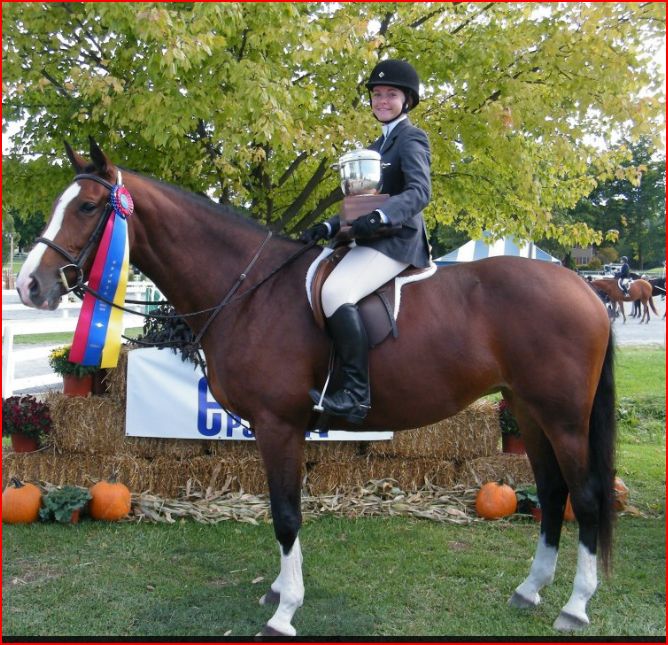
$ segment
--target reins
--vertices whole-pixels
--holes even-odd
[[[251,260],[245,269],[218,305],[197,311],[181,314],[164,314],[144,313],[116,304],[103,296],[97,291],[82,283],[72,290],[79,298],[83,297],[83,293],[88,292],[96,298],[117,309],[147,318],[160,319],[166,319],[187,318],[207,314],[212,314],[195,339],[198,344],[213,320],[225,306],[238,302],[256,290],[287,266],[315,246],[317,242],[309,242],[290,256],[268,274],[241,294],[235,295],[248,276],[273,234],[270,230]],[[154,305],[162,303],[154,301],[126,300],[127,303],[134,304]],[[169,301],[162,301],[163,305]]]
[[[153,319],[184,319],[205,314],[211,314],[191,343],[193,347],[199,346],[202,338],[218,314],[227,306],[235,303],[248,296],[268,281],[284,268],[315,246],[316,242],[309,242],[290,256],[267,275],[241,294],[237,293],[256,264],[273,234],[269,231],[248,264],[228,291],[218,305],[201,310],[182,314],[166,314],[144,313],[116,303],[84,283],[84,275],[83,266],[100,237],[113,208],[110,197],[93,233],[77,258],[74,258],[71,254],[48,238],[40,237],[36,241],[45,244],[63,256],[69,263],[59,269],[62,281],[68,293],[72,292],[82,300],[86,292],[112,307],[131,314]],[[74,180],[89,179],[100,184],[113,193],[115,186],[94,174],[78,174]],[[64,271],[73,268],[76,272],[76,283],[72,286],[68,281]],[[152,305],[159,304],[154,301],[126,300],[126,304]],[[116,186],[122,185],[122,180],[119,174]]]

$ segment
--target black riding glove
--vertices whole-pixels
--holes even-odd
[[[372,237],[383,224],[381,218],[379,211],[374,211],[366,215],[361,216],[353,222],[352,227],[353,236],[361,238]]]
[[[330,235],[329,229],[323,222],[309,228],[302,233],[300,240],[305,243],[316,242],[320,240],[328,239]]]

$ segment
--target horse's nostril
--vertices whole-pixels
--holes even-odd
[[[33,297],[39,294],[40,288],[39,289],[39,284],[36,278],[32,277],[31,278],[30,282],[28,286],[29,296]]]

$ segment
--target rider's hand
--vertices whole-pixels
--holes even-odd
[[[373,236],[382,225],[381,217],[379,211],[374,211],[366,215],[361,216],[352,223],[352,231],[355,238],[359,237],[364,238]]]
[[[309,228],[302,233],[300,240],[305,243],[316,242],[320,240],[328,239],[330,235],[329,229],[323,222]]]

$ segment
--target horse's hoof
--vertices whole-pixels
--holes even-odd
[[[259,599],[259,605],[278,605],[280,602],[280,593],[274,591],[271,589]]]
[[[540,596],[536,594],[535,602],[523,596],[516,592],[515,591],[508,601],[509,606],[514,608],[523,609],[528,609],[536,607],[541,601]]]
[[[575,631],[585,629],[589,624],[589,620],[586,616],[583,618],[562,611],[554,623],[553,628],[559,631]]]
[[[296,636],[296,630],[292,629],[292,633],[285,633],[276,629],[272,627],[267,624],[260,633],[256,634],[256,637],[260,638],[263,637],[292,637]]]

